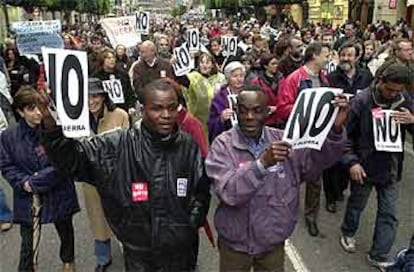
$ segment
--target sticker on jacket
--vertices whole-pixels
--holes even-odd
[[[375,108],[371,110],[372,112],[372,117],[373,129],[375,148],[377,151],[390,152],[402,152],[403,148],[401,134],[401,129],[400,124],[396,122],[392,115],[393,110],[384,110],[380,108]]]
[[[187,195],[187,188],[188,182],[187,178],[177,178],[177,196],[180,197],[186,197]]]
[[[132,185],[132,201],[135,202],[143,202],[148,201],[149,197],[148,190],[148,183],[146,182],[133,182]]]
[[[276,173],[279,179],[280,178],[282,179],[285,178],[285,174],[284,167],[283,163],[276,163],[276,164],[266,169],[268,170],[268,171],[272,173]]]

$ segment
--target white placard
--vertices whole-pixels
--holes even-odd
[[[373,130],[375,147],[377,151],[392,152],[403,152],[403,148],[401,134],[401,128],[399,123],[397,123],[393,117],[391,117],[393,110],[384,110],[380,108],[372,109],[372,114]]]
[[[149,29],[150,17],[150,13],[148,12],[141,11],[136,13],[136,26],[138,33],[142,34],[143,35],[149,35]]]
[[[328,134],[331,129],[337,115],[339,108],[332,103],[336,95],[342,93],[342,89],[327,88],[319,88],[305,89],[300,92],[296,100],[284,131],[283,140],[291,144],[292,144],[293,149],[310,148],[320,150]]]
[[[88,65],[86,52],[81,51],[47,48],[42,48],[42,52],[44,61],[48,84],[51,90],[56,103],[56,107],[59,119],[61,122],[63,133],[66,137],[73,138],[88,136],[90,135],[88,96]]]
[[[223,50],[223,56],[236,56],[238,47],[237,36],[222,36],[221,39],[221,43]]]
[[[237,107],[237,94],[230,93],[227,95],[227,99],[228,101],[229,107],[233,112],[233,113],[230,119],[231,123],[233,127],[237,125],[238,124],[237,113],[236,115]]]
[[[105,92],[107,92],[109,96],[113,103],[117,104],[121,104],[125,103],[124,95],[122,85],[120,79],[110,78],[112,79],[108,80],[102,81]]]
[[[199,31],[196,29],[192,29],[187,32],[187,42],[189,46],[189,52],[192,53],[197,53],[200,49],[200,40]]]
[[[107,37],[108,37],[109,41],[114,49],[117,45],[121,44],[127,47],[135,47],[137,43],[141,42],[141,36],[137,33],[136,22],[135,16],[124,16],[122,17],[110,18],[106,18],[101,20],[101,24],[106,33]]]
[[[58,48],[63,48],[64,46],[63,40],[60,34],[61,30],[61,24],[60,20],[47,20],[45,21],[27,21],[15,22],[11,24],[11,28],[17,35],[16,41],[18,50],[19,50],[20,54],[37,54],[41,53],[41,47]]]
[[[191,57],[188,48],[187,50],[186,42],[179,47],[175,48],[174,49],[173,53],[176,61],[173,65],[174,70],[176,76],[182,76],[188,73],[193,69],[194,65],[194,61]]]

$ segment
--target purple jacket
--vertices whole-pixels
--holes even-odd
[[[266,170],[259,168],[255,158],[249,151],[245,138],[239,128],[235,127],[217,137],[213,144],[206,160],[206,168],[208,176],[213,180],[214,189],[220,200],[215,216],[215,224],[220,240],[228,246],[237,251],[244,252],[251,255],[255,255],[271,251],[277,245],[284,241],[292,234],[297,220],[299,200],[300,180],[315,180],[325,168],[332,166],[342,155],[346,139],[345,131],[339,135],[331,131],[321,150],[302,149],[293,151],[290,159]],[[264,126],[264,149],[272,142],[282,140],[283,131]]]
[[[212,143],[215,138],[223,132],[231,128],[232,126],[230,121],[226,121],[224,124],[220,119],[221,113],[227,108],[229,108],[227,97],[228,93],[227,89],[228,85],[227,84],[222,86],[212,99],[208,121],[209,142]]]

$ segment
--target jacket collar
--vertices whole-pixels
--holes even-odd
[[[248,144],[246,140],[246,137],[242,132],[239,126],[234,126],[230,131],[231,135],[232,145],[236,148],[242,150],[249,150],[249,148]],[[264,126],[262,131],[262,135],[261,136],[260,141],[264,141],[262,142],[265,143],[269,142],[269,137],[268,132],[265,126]]]

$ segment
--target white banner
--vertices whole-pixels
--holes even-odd
[[[236,36],[222,36],[221,39],[221,43],[223,50],[223,56],[236,56],[238,47],[238,43],[237,38]]]
[[[150,16],[150,14],[149,12],[145,12],[141,11],[136,13],[136,19],[135,17],[136,22],[136,26],[138,33],[140,33],[142,35],[149,35]]]
[[[392,152],[403,152],[403,148],[401,134],[401,129],[400,124],[396,122],[394,118],[391,117],[393,110],[384,110],[380,108],[372,108],[372,114],[373,130],[375,147],[377,151]]]
[[[293,149],[310,148],[320,150],[328,134],[331,129],[337,115],[339,108],[332,103],[336,95],[342,93],[343,89],[325,88],[314,88],[302,90],[298,95],[284,131],[283,140],[291,144],[292,144]]]
[[[176,60],[176,61],[173,66],[175,73],[176,76],[182,76],[190,72],[194,67],[194,61],[191,57],[188,48],[187,50],[186,42],[179,47],[175,48],[174,49],[173,53]]]
[[[18,51],[19,49],[20,54],[36,54],[41,53],[41,47],[58,48],[63,48],[64,46],[63,40],[60,34],[61,30],[61,24],[60,20],[47,20],[45,21],[27,21],[15,22],[11,24],[12,31],[16,32],[17,36],[16,40]]]
[[[200,49],[200,40],[199,31],[196,29],[192,29],[187,32],[187,42],[189,45],[189,52],[192,53],[197,53]]]
[[[88,65],[86,52],[73,50],[56,49],[48,48],[42,48],[42,52],[45,66],[47,81],[56,102],[56,107],[59,119],[62,127],[63,133],[66,137],[73,138],[88,136],[90,135],[89,113],[88,102]]]
[[[106,33],[111,44],[114,48],[118,45],[121,44],[127,47],[135,47],[137,43],[141,42],[141,36],[137,32],[135,18],[135,16],[123,16],[125,17],[110,18],[106,18],[101,20],[101,24]]]
[[[111,78],[112,79],[103,81],[103,85],[105,92],[107,92],[109,96],[113,103],[117,104],[121,104],[125,103],[124,95],[122,85],[120,80],[119,79]]]
[[[229,92],[228,96],[227,94],[227,98],[229,106],[229,107],[233,112],[233,113],[230,119],[231,123],[233,127],[237,125],[238,125],[237,112],[236,114],[237,108],[237,94],[234,94]]]

